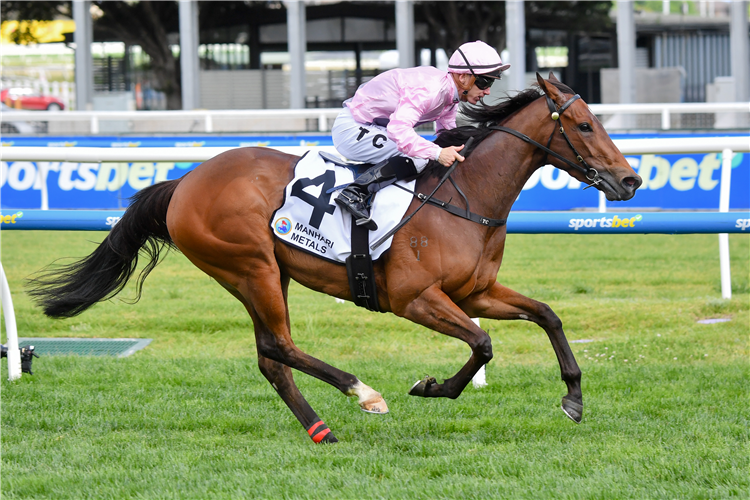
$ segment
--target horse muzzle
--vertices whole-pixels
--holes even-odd
[[[642,181],[641,177],[634,173],[619,178],[606,171],[604,171],[599,174],[602,182],[597,186],[605,195],[608,201],[627,201],[634,197],[636,190],[642,185]]]

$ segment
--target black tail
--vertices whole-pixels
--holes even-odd
[[[158,263],[161,251],[166,247],[174,247],[166,225],[166,218],[168,206],[174,192],[181,179],[156,184],[140,191],[131,198],[132,202],[121,219],[112,229],[106,238],[93,253],[81,260],[69,265],[53,265],[46,268],[28,281],[28,292],[43,309],[46,315],[55,318],[75,317],[97,302],[109,299],[122,290],[136,269],[141,249],[147,255],[148,263],[138,277],[136,302],[140,298],[143,282]]]

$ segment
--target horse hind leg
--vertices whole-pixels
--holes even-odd
[[[273,273],[267,275],[256,268],[252,282],[246,282],[236,290],[225,285],[245,306],[252,318],[254,324],[256,341],[262,371],[304,427],[310,432],[317,430],[320,420],[299,392],[294,384],[289,368],[296,369],[330,384],[348,396],[357,396],[360,408],[369,413],[388,414],[388,407],[381,395],[354,376],[325,363],[301,351],[293,342],[291,338],[287,299],[289,276]],[[285,365],[287,370],[282,370],[276,365]],[[334,438],[331,432],[327,442]]]
[[[308,433],[315,443],[334,443],[339,441],[319,417],[302,395],[295,383],[290,368],[278,362],[259,355],[258,360],[260,370]]]
[[[339,441],[309,404],[299,390],[294,381],[291,369],[283,364],[258,354],[258,364],[261,372],[308,433],[315,443],[334,443]],[[226,282],[218,281],[222,286],[245,305],[252,318],[257,338],[264,335],[263,331],[268,329],[261,321],[257,314],[237,290]],[[286,290],[288,286],[288,281],[284,289],[284,296],[285,304],[287,297]],[[286,324],[289,324],[288,311],[287,312]]]

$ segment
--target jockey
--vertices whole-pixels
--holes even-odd
[[[370,217],[371,198],[384,182],[413,178],[422,172],[431,159],[447,167],[465,158],[459,154],[464,145],[442,148],[418,135],[413,128],[418,125],[437,121],[437,130],[456,128],[457,103],[462,102],[476,104],[489,93],[492,85],[510,65],[503,63],[497,51],[482,41],[462,44],[450,58],[447,73],[430,66],[386,71],[359,87],[354,96],[346,101],[332,128],[332,139],[337,151],[350,160],[376,164],[344,189],[334,201],[353,214],[357,225],[364,225],[371,230],[377,229],[377,225]]]

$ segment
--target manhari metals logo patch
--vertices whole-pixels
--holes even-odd
[[[292,229],[292,223],[288,218],[282,217],[277,219],[274,225],[274,228],[277,233],[281,235],[287,235]]]
[[[642,215],[638,214],[633,217],[627,218],[621,218],[616,215],[610,218],[606,217],[588,218],[580,218],[570,219],[569,226],[576,231],[580,228],[594,228],[598,227],[605,228],[634,228],[636,223],[643,219]]]

